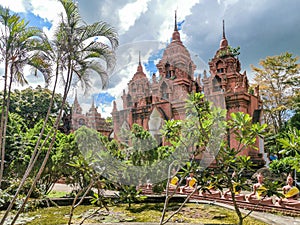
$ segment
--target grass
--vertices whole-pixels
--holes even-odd
[[[58,191],[52,190],[47,196],[47,197],[52,198],[58,198],[66,196],[69,192],[63,191]]]
[[[109,206],[109,212],[102,210],[92,219],[86,220],[85,223],[94,224],[113,222],[154,222],[158,223],[160,219],[163,207],[162,203],[145,203],[141,204],[133,204],[130,210],[126,205]],[[187,204],[180,213],[171,219],[171,222],[198,223],[203,224],[233,224],[237,222],[237,217],[233,211],[212,205],[198,204]],[[64,206],[62,207],[52,207],[40,209],[22,215],[21,220],[26,221],[21,224],[35,225],[54,225],[67,224],[69,212],[70,212],[70,206]],[[93,206],[79,206],[75,211],[73,223],[78,223],[86,216],[92,213],[92,212],[98,208]],[[250,217],[245,220],[245,225],[267,225],[264,223],[253,219]],[[179,207],[179,205],[174,203],[170,205],[168,215]]]

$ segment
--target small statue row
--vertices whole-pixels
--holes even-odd
[[[252,192],[248,194],[241,193],[242,191],[234,181],[233,184],[233,190],[236,200],[251,202],[256,203],[260,202],[266,205],[271,205],[283,207],[287,207],[286,206],[300,209],[299,190],[294,184],[294,178],[289,174],[286,180],[286,185],[282,187],[282,191],[283,197],[278,197],[266,196],[267,189],[264,185],[264,175],[258,172],[257,177],[257,183],[253,184],[252,188]],[[208,191],[200,191],[198,196],[205,196],[218,197],[226,199],[232,199],[232,196],[230,190],[225,191],[224,193],[216,189],[212,186],[208,186]],[[193,170],[186,179],[186,184],[179,187],[179,193],[186,193],[195,190],[196,186],[197,180],[194,176]],[[176,174],[176,170],[173,175],[170,179],[169,185],[169,189],[173,190],[178,187],[179,178]],[[232,174],[234,179],[235,173]]]

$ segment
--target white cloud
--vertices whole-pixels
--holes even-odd
[[[163,14],[165,18],[163,20],[158,30],[159,32],[159,40],[162,41],[168,41],[171,37],[171,35],[174,29],[174,23],[173,23],[175,14],[175,10],[177,10],[177,20],[178,22],[184,20],[186,16],[190,15],[192,7],[197,4],[201,0],[192,0],[188,1],[184,0],[178,0],[176,1],[165,1],[159,5],[157,6],[159,7],[157,11]],[[186,36],[181,30],[181,40],[184,41],[186,37]],[[164,10],[167,9],[169,10]]]
[[[109,106],[101,104],[100,104],[96,107],[98,108],[97,110],[100,114],[101,112],[101,117],[104,118],[110,117],[112,116],[111,113],[113,109],[113,108],[112,104],[111,106]]]
[[[137,0],[136,2],[130,3],[129,3],[119,10],[120,25],[121,31],[120,29],[120,34],[121,34],[127,31],[135,22],[141,15],[143,13],[147,11],[148,7],[147,7],[149,0]]]
[[[90,23],[98,21],[106,21],[116,28],[119,34],[121,56],[118,54],[118,61],[117,70],[132,64],[132,70],[114,75],[111,79],[109,93],[115,96],[124,89],[136,70],[139,50],[142,55],[142,61],[146,61],[151,49],[156,49],[148,40],[165,43],[170,40],[174,27],[174,11],[177,10],[178,21],[186,20],[180,33],[183,43],[190,51],[192,56],[198,56],[194,59],[198,70],[207,66],[208,62],[214,55],[219,46],[222,35],[222,19],[225,19],[226,27],[226,36],[231,46],[241,46],[240,58],[242,65],[242,70],[247,69],[247,75],[251,75],[249,64],[257,65],[261,59],[271,55],[276,55],[288,51],[296,55],[300,55],[299,49],[299,29],[295,29],[300,22],[300,18],[297,11],[300,5],[300,0],[290,0],[289,5],[279,0],[255,0],[251,1],[229,0],[145,0],[116,0],[112,1],[104,0],[78,0],[79,10],[84,20]],[[0,5],[7,6],[17,12],[29,11],[56,25],[61,9],[59,1],[55,0],[0,0]],[[91,98],[87,96],[81,100],[90,106]],[[45,32],[51,36],[55,25],[49,30],[44,28]],[[96,84],[93,93],[101,91]]]
[[[63,8],[60,2],[56,0],[42,0],[44,1],[38,0],[30,0],[31,5],[32,9],[32,13],[42,18],[46,19],[51,22],[59,20],[58,19],[58,15],[62,12],[63,12]]]
[[[60,16],[63,11],[63,7],[59,1],[55,0],[42,0],[44,1],[36,0],[30,0],[30,6],[33,14],[42,18],[48,21],[52,24],[51,28],[49,30],[47,27],[43,27],[43,30],[50,39],[54,38],[53,37],[54,32],[61,18]]]
[[[23,12],[27,11],[25,9],[24,3],[23,5],[23,0],[13,0],[15,1],[9,0],[0,0],[0,5],[4,7],[8,8],[13,11],[16,12]]]
[[[219,5],[224,4],[225,6],[225,8],[230,7],[230,6],[235,4],[240,0],[218,0],[218,4],[221,4]]]

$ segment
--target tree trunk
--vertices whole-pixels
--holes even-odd
[[[4,88],[3,95],[2,106],[0,128],[0,141],[1,155],[0,174],[0,189],[3,178],[4,169],[5,157],[5,148],[2,148],[3,143],[3,139],[6,135],[4,132],[4,124],[5,118],[8,116],[5,114],[6,110],[6,104],[7,86],[7,81],[8,65],[8,61],[6,58],[5,63],[4,82]]]
[[[71,83],[72,77],[72,72],[69,72],[67,78],[67,84],[66,82],[64,93],[61,107],[52,130],[54,131],[54,133],[52,137],[50,145],[47,151],[46,155],[38,172],[29,191],[28,192],[20,208],[14,218],[11,224],[12,225],[15,223],[20,214],[23,210],[32,192],[36,185],[36,184],[40,177],[45,167],[49,157],[52,149],[55,142],[56,136],[58,129],[63,110]],[[42,143],[44,144],[46,141],[46,140]],[[71,68],[71,67],[72,66],[68,67]],[[50,131],[49,134],[51,133]]]
[[[33,152],[26,170],[20,183],[13,198],[8,206],[4,215],[1,220],[0,225],[4,224],[5,221],[15,202],[25,182],[33,168],[36,161],[39,155],[38,149],[44,133],[47,122],[48,122],[51,111],[52,106],[54,101],[54,97],[57,84],[58,78],[59,67],[57,65],[56,72],[56,77],[54,85],[50,102],[46,117],[41,131]],[[50,136],[51,132],[50,131],[47,135],[46,139],[42,144],[41,148],[42,147]]]

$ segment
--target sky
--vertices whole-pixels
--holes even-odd
[[[278,55],[285,52],[289,52],[296,56],[300,56],[300,16],[298,16],[300,5],[300,0],[283,1],[279,0],[113,0],[78,0],[77,2],[82,19],[88,24],[98,21],[106,21],[118,31],[120,45],[117,51],[117,63],[116,68],[110,76],[108,89],[101,90],[101,81],[94,78],[92,88],[87,95],[83,95],[80,89],[72,89],[69,96],[69,101],[71,105],[77,91],[79,103],[87,110],[91,105],[93,99],[103,117],[110,116],[112,109],[112,101],[116,100],[121,108],[119,97],[136,71],[140,52],[145,73],[150,77],[155,72],[155,66],[162,55],[164,49],[170,41],[174,27],[174,12],[177,11],[177,19],[180,31],[181,39],[189,51],[197,67],[196,74],[201,74],[204,69],[208,70],[208,62],[214,55],[219,46],[222,35],[222,20],[225,20],[225,29],[226,37],[230,45],[234,47],[240,47],[240,53],[239,57],[242,67],[242,71],[246,71],[250,81],[254,76],[250,65],[259,66],[259,61],[269,56]],[[31,25],[40,27],[51,37],[52,32],[59,19],[58,13],[63,10],[58,0],[0,0],[0,5],[8,7],[30,21]],[[33,78],[29,73],[27,77],[32,86],[42,83],[42,78],[38,79]]]

